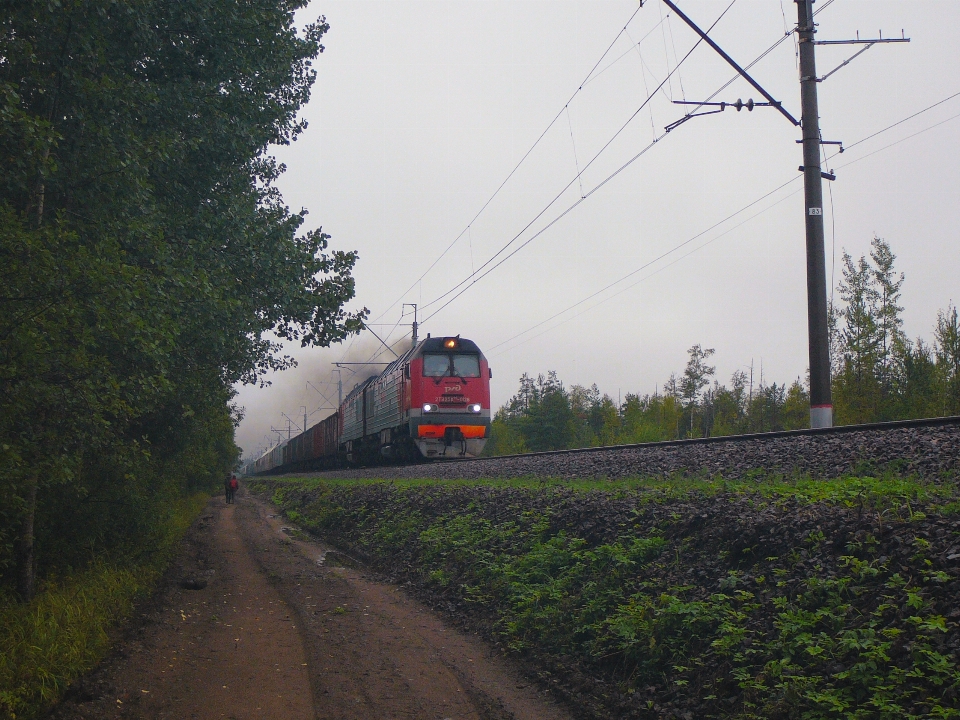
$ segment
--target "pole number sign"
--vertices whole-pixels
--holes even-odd
[[[807,209],[810,216],[822,216],[822,208],[818,207],[811,207]]]

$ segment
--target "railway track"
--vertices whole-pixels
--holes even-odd
[[[527,477],[532,476],[560,478],[621,478],[641,476],[698,475],[721,475],[730,479],[748,477],[754,473],[805,474],[824,477],[835,477],[850,473],[868,474],[889,470],[931,478],[960,474],[960,416],[811,429],[544,452],[489,458],[435,462],[427,464],[332,471],[308,474],[334,478],[422,478],[459,479]]]

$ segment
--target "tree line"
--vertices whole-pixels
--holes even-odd
[[[40,578],[79,567],[104,554],[131,553],[148,546],[170,498],[217,485],[239,456],[232,436],[240,413],[231,403],[235,382],[255,382],[267,371],[291,364],[281,353],[280,339],[324,346],[359,330],[364,315],[343,310],[354,294],[352,271],[357,254],[330,249],[323,231],[300,232],[307,211],[290,212],[273,183],[285,169],[267,153],[271,145],[291,143],[306,127],[296,114],[309,97],[327,23],[322,19],[298,32],[292,21],[307,0],[176,0],[24,0],[5,4],[0,19],[0,337],[0,593],[15,589],[23,600],[32,596]]]
[[[716,378],[716,368],[708,363],[716,352],[697,343],[688,350],[688,361],[682,373],[673,373],[654,394],[629,394],[619,403],[593,385],[565,387],[554,371],[535,377],[523,374],[518,391],[494,416],[491,438],[484,453],[491,455],[809,428],[809,384],[799,378],[782,385],[740,368],[722,385]],[[834,416],[838,425],[960,414],[960,324],[954,303],[939,312],[933,326],[933,342],[909,339],[903,330],[901,290],[906,277],[894,269],[895,256],[886,240],[874,237],[869,254],[854,260],[846,251],[843,255],[843,276],[839,286],[840,303],[829,308]]]

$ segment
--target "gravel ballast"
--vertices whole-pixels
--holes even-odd
[[[947,418],[920,425],[897,423],[838,429],[832,432],[802,431],[554,452],[394,467],[383,467],[323,472],[321,476],[333,478],[368,478],[372,476],[385,479],[420,478],[454,479],[509,478],[537,476],[569,479],[647,477],[678,475],[721,476],[730,479],[740,479],[755,473],[836,477],[851,473],[863,474],[888,470],[932,479],[955,474],[960,470],[960,418]]]

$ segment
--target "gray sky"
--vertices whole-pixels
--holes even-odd
[[[731,68],[703,42],[677,67],[697,39],[661,2],[629,0],[547,2],[323,0],[301,15],[305,22],[324,14],[330,24],[311,102],[302,113],[310,127],[295,144],[276,153],[288,169],[278,184],[292,210],[307,207],[309,227],[323,226],[337,248],[358,250],[356,307],[368,307],[375,332],[392,343],[409,334],[411,316],[401,316],[401,302],[420,305],[421,334],[461,334],[476,341],[491,360],[495,408],[516,392],[520,375],[555,370],[567,385],[595,383],[610,396],[651,392],[686,363],[686,350],[696,342],[712,348],[720,382],[752,362],[767,382],[790,382],[807,369],[806,291],[799,130],[772,108],[726,112],[689,121],[662,138],[664,127],[687,112],[670,100],[705,100],[735,75]],[[824,191],[828,284],[840,282],[842,251],[865,255],[875,234],[888,240],[906,277],[902,301],[907,335],[930,338],[938,309],[959,300],[960,95],[862,143],[857,142],[960,91],[959,2],[929,0],[820,0],[818,40],[908,35],[912,43],[875,46],[819,86],[822,136],[850,148],[826,163],[838,176]],[[355,342],[322,350],[293,348],[301,367],[272,377],[270,388],[241,388],[238,400],[247,412],[237,437],[247,456],[287,423],[281,411],[301,425],[304,405],[311,425],[329,413],[320,392],[336,403],[335,360],[368,361],[380,345],[368,334]],[[710,35],[742,65],[749,64],[795,25],[796,5],[788,0],[680,0],[677,4],[704,29],[726,11]],[[794,40],[789,36],[749,72],[797,118],[800,104]],[[819,46],[817,71],[822,76],[859,50],[851,46]],[[714,100],[761,99],[744,80],[738,78]],[[547,323],[533,327],[631,273],[629,278]],[[487,276],[488,260],[513,240],[496,261],[519,250]],[[597,190],[598,185],[659,138],[644,154]],[[344,393],[361,379],[343,371]],[[644,102],[673,69],[673,75],[639,112]]]

